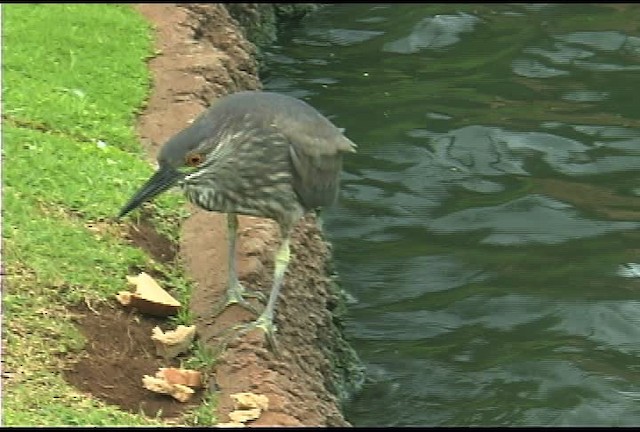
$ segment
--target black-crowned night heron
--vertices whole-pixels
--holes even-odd
[[[282,241],[276,254],[272,289],[266,307],[255,322],[243,329],[262,328],[273,347],[275,330],[273,319],[276,302],[290,258],[289,242],[292,228],[307,211],[330,205],[335,201],[338,192],[343,153],[355,152],[355,144],[325,117],[305,102],[288,96],[268,92],[248,91],[229,95],[218,100],[189,126],[164,143],[158,157],[158,170],[122,209],[118,217],[122,217],[143,203],[175,185],[180,185],[189,201],[206,210],[227,213],[228,232],[229,276],[226,301],[220,311],[229,304],[236,303],[251,308],[244,296],[250,295],[238,281],[235,265],[237,214],[271,218],[279,224]]]

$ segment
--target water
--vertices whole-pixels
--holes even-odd
[[[341,201],[324,220],[343,285],[353,297],[346,331],[367,367],[368,378],[363,390],[348,403],[345,414],[354,425],[640,425],[640,57],[640,5],[413,4],[415,5],[332,5],[286,31],[268,53],[265,88],[303,98],[329,116],[359,147],[358,153],[346,159]]]

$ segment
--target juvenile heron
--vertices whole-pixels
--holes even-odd
[[[218,100],[189,126],[164,143],[158,157],[158,169],[153,175],[120,211],[119,219],[146,201],[176,185],[182,188],[188,200],[207,211],[227,212],[229,277],[225,303],[218,313],[229,304],[236,303],[252,309],[243,296],[253,295],[243,288],[238,279],[235,262],[236,233],[238,225],[237,214],[271,218],[279,224],[282,242],[276,253],[272,288],[266,306],[258,319],[243,329],[262,328],[273,347],[275,327],[273,321],[276,302],[290,258],[289,242],[292,228],[307,211],[333,204],[337,196],[343,153],[355,152],[355,144],[325,117],[305,102],[285,95],[259,91],[247,91],[229,95]]]

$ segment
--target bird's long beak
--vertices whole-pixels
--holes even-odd
[[[151,200],[151,199],[174,186],[178,181],[184,177],[184,174],[168,166],[161,166],[153,175],[128,202],[121,210],[118,216],[119,219],[146,201]]]

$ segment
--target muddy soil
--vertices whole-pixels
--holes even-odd
[[[160,367],[179,367],[179,360],[168,362],[156,357],[155,348],[150,341],[151,331],[156,325],[165,330],[171,329],[164,319],[142,318],[134,311],[128,312],[117,306],[104,304],[94,306],[79,305],[71,311],[79,328],[88,342],[80,357],[74,365],[65,372],[66,379],[76,387],[89,393],[94,397],[134,413],[143,413],[150,417],[160,416],[168,420],[177,419],[185,410],[196,406],[202,400],[203,392],[199,391],[186,405],[172,398],[151,392],[142,387],[142,376],[147,375],[153,376]]]
[[[239,391],[267,395],[270,409],[248,425],[264,425],[349,426],[340,411],[338,395],[346,389],[341,383],[352,380],[350,368],[335,368],[353,353],[341,337],[335,309],[341,303],[330,273],[330,246],[324,240],[313,215],[308,215],[295,229],[291,245],[292,257],[276,311],[278,357],[267,345],[261,332],[256,331],[232,341],[220,357],[211,375],[210,383],[218,392],[217,418],[225,423],[232,408],[230,395]],[[153,92],[138,122],[139,135],[152,162],[163,143],[191,121],[216,98],[236,91],[260,88],[254,46],[245,39],[242,30],[222,4],[141,4],[133,6],[155,27],[157,54],[149,63],[153,76]],[[104,400],[132,411],[153,415],[161,408],[163,417],[174,418],[189,407],[145,390],[140,387],[142,375],[151,374],[162,364],[155,358],[150,336],[155,320],[118,311],[78,310],[79,321],[88,340],[93,341],[84,356],[66,376],[77,386]],[[252,313],[236,305],[229,306],[220,316],[212,317],[212,311],[223,296],[227,281],[227,235],[225,215],[203,211],[190,205],[191,215],[183,225],[177,249],[143,223],[132,228],[128,238],[162,262],[174,261],[183,266],[196,285],[191,304],[199,339],[216,351],[220,346],[219,334],[230,326],[256,318]],[[241,216],[237,258],[239,276],[245,287],[268,293],[271,287],[274,251],[280,241],[277,226],[270,220]],[[123,333],[127,335],[126,346],[113,346]]]

